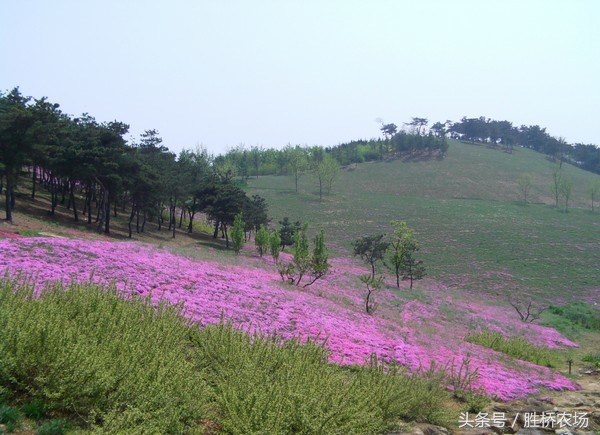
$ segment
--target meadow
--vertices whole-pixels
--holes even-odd
[[[295,192],[292,177],[262,177],[249,179],[248,192],[266,197],[274,223],[286,216],[309,224],[314,229],[324,229],[330,243],[337,253],[351,257],[351,241],[365,235],[391,232],[390,220],[403,220],[415,229],[429,276],[450,285],[467,289],[483,297],[517,295],[526,298],[563,303],[572,299],[587,301],[599,301],[600,277],[598,272],[600,235],[600,212],[592,213],[587,188],[598,176],[566,164],[562,165],[565,176],[574,181],[573,193],[567,213],[562,202],[555,208],[551,190],[553,169],[557,166],[540,154],[526,149],[517,149],[511,154],[477,145],[452,141],[445,160],[372,162],[359,165],[353,170],[342,170],[330,194],[319,200],[314,179],[308,174],[300,181],[299,193]],[[524,173],[530,174],[533,182],[527,205],[520,197],[516,180]]]

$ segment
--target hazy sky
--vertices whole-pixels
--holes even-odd
[[[133,137],[148,129],[157,129],[168,147],[175,151],[202,144],[215,154],[239,144],[280,147],[286,144],[332,145],[349,140],[379,136],[377,118],[400,125],[415,116],[441,121],[480,116],[512,121],[515,125],[537,124],[569,142],[600,143],[600,0],[447,1],[312,0],[294,1],[123,1],[3,0],[0,4],[0,90],[7,90],[18,85],[25,95],[47,96],[67,113],[77,115],[87,111],[101,121],[119,120],[130,124]]]

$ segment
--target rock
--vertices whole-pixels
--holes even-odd
[[[427,424],[417,424],[416,428],[421,430],[424,435],[450,435],[450,432],[446,428],[438,426]]]
[[[540,428],[520,428],[516,433],[516,435],[546,435],[549,433]]]
[[[573,435],[573,433],[567,428],[560,428],[556,430],[555,429],[555,433],[559,435]]]

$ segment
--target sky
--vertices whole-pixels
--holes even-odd
[[[239,145],[281,148],[288,144],[329,146],[354,139],[380,137],[378,119],[401,126],[417,115],[433,122],[480,116],[547,128],[548,133],[567,141],[600,144],[600,0],[504,0],[500,1],[394,0],[297,0],[229,1],[3,0],[0,5],[0,90],[7,91],[18,85],[22,93],[37,98],[46,96],[68,114],[78,115],[87,111],[99,121],[119,120],[131,125],[127,139],[136,141],[144,130],[155,128],[172,151],[202,146],[217,155]]]

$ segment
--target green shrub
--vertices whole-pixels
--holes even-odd
[[[61,419],[54,419],[44,423],[38,427],[36,431],[36,435],[62,435],[66,433],[69,426],[68,421]]]
[[[40,418],[46,411],[79,422],[84,419],[90,423],[86,428],[111,433],[186,433],[203,432],[204,426],[232,433],[381,433],[395,428],[400,419],[422,421],[449,426],[454,420],[445,406],[451,396],[437,379],[406,375],[399,367],[383,365],[375,359],[365,366],[345,367],[328,363],[328,353],[322,345],[312,342],[304,343],[240,331],[226,324],[208,326],[202,329],[182,319],[180,306],[155,308],[146,300],[122,300],[117,290],[85,285],[47,288],[38,299],[32,289],[5,279],[0,284],[0,385],[30,402],[22,407],[29,418]],[[64,420],[53,420],[40,425],[37,433],[61,433],[66,430]],[[18,411],[3,404],[5,419],[18,420]]]
[[[137,300],[123,301],[115,290],[76,285],[63,289],[59,285],[44,290],[41,298],[35,298],[32,289],[4,279],[0,286],[0,384],[13,390],[27,392],[31,399],[43,401],[49,410],[60,410],[63,414],[75,413],[95,425],[101,424],[110,431],[118,432],[134,427],[145,428],[160,432],[182,432],[204,415],[204,405],[210,397],[210,390],[203,380],[202,372],[190,359],[191,352],[187,335],[189,328],[178,314],[180,308],[161,306],[156,309],[147,301]]]
[[[0,424],[5,424],[17,422],[21,417],[19,410],[15,408],[8,405],[0,405]]]
[[[549,367],[556,367],[558,363],[558,358],[556,352],[544,347],[535,346],[528,341],[520,337],[505,338],[501,333],[487,330],[480,333],[469,334],[465,339],[466,341],[486,347],[501,352],[518,359]]]
[[[561,306],[551,306],[547,309],[548,313],[568,320],[571,324],[579,326],[585,329],[591,330],[600,331],[600,310],[597,308],[587,303],[581,302],[571,302]]]
[[[580,359],[584,362],[588,362],[597,367],[600,367],[600,354],[586,354]]]
[[[26,417],[37,420],[41,419],[45,414],[44,403],[40,400],[36,399],[26,403],[21,406],[21,410]]]
[[[311,342],[301,344],[294,340],[286,341],[257,334],[252,335],[236,330],[229,325],[213,325],[195,333],[192,341],[196,344],[199,357],[209,369],[209,377],[217,392],[216,400],[222,412],[219,424],[227,433],[379,433],[391,427],[401,418],[442,423],[446,414],[444,402],[450,396],[442,387],[422,378],[407,376],[395,367],[386,367],[376,362],[368,366],[348,368],[326,363],[328,355],[323,347]]]

